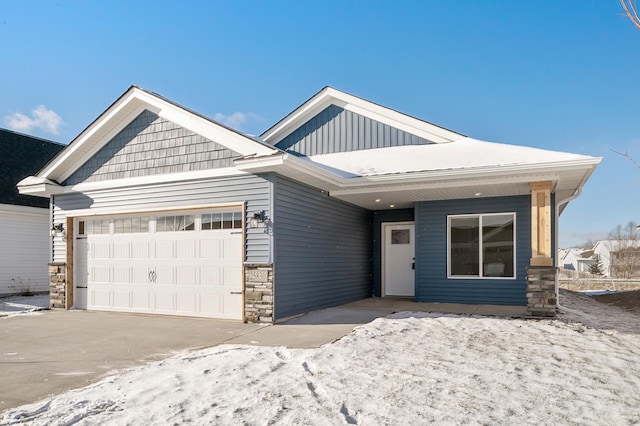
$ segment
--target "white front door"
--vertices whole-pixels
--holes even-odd
[[[78,219],[75,243],[75,307],[88,309],[238,319],[242,319],[242,222],[241,209],[212,209],[202,211],[178,212]]]
[[[382,223],[383,247],[382,253],[383,257],[382,273],[383,279],[383,295],[388,296],[415,296],[414,277],[415,239],[414,222],[403,222],[401,223]]]

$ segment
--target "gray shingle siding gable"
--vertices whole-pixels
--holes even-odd
[[[233,165],[233,161],[239,154],[219,144],[164,119],[146,109],[102,148],[88,161],[70,177],[65,181],[66,185],[115,179],[229,167]]]
[[[362,150],[397,146],[429,144],[433,142],[334,105],[331,105],[275,145],[283,150],[305,156]]]
[[[274,182],[274,244],[275,248],[274,289],[275,318],[279,319],[311,310],[337,305],[371,296],[371,256],[372,252],[371,237],[371,216],[369,211],[329,197],[323,192],[276,175]]]
[[[531,205],[530,196],[505,197],[419,202],[415,206],[416,243],[416,289],[415,300],[421,302],[434,302],[507,305],[526,305],[526,271],[531,255]],[[447,279],[447,216],[462,214],[500,213],[503,212],[516,212],[516,279]]]

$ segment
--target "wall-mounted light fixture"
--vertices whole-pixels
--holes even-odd
[[[250,219],[250,223],[249,221],[250,228],[256,228],[265,221],[265,213],[264,211],[260,211],[258,212],[254,212],[252,217]]]
[[[50,233],[51,237],[64,236],[65,236],[65,232],[64,225],[61,223],[57,224],[55,224],[51,226]]]

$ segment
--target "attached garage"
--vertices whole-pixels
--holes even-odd
[[[243,319],[242,263],[243,259],[243,215],[241,207],[231,208],[226,207],[200,210],[140,213],[128,215],[85,217],[76,218],[74,228],[74,307],[85,309],[235,319]]]

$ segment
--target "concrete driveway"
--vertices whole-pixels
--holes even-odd
[[[259,329],[264,326],[239,322],[196,318],[157,316],[83,311],[41,311],[34,314],[14,316],[0,319],[0,412],[13,407],[37,401],[51,394],[56,394],[94,382],[112,370],[130,367],[161,359],[180,351],[217,345]]]
[[[388,313],[387,310],[361,310],[354,313],[348,309],[332,308],[294,319],[287,323],[276,325],[245,324],[241,322],[211,319],[87,311],[41,311],[30,314],[0,318],[0,412],[95,382],[115,370],[146,364],[150,361],[162,359],[179,352],[218,345],[223,343],[297,347],[318,347],[348,333],[356,326]]]
[[[344,305],[312,312],[276,325],[245,324],[240,322],[210,319],[88,311],[42,311],[30,314],[0,318],[0,412],[95,382],[116,370],[141,365],[168,357],[175,353],[227,343],[302,348],[318,347],[342,337],[355,327],[396,311],[418,311],[469,314],[521,316],[523,307],[508,307],[418,303],[402,300],[371,298]]]

